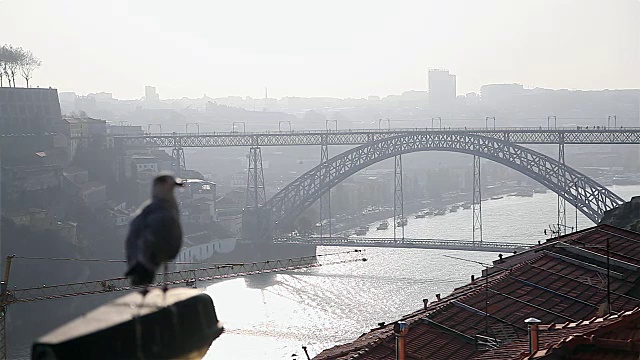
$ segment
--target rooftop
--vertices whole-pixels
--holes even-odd
[[[545,323],[577,323],[583,320],[605,315],[607,294],[606,243],[610,245],[611,307],[613,311],[631,311],[640,305],[640,234],[606,225],[601,225],[548,241],[527,251],[497,261],[484,272],[484,276],[462,287],[455,289],[453,293],[401,319],[409,324],[407,339],[407,359],[472,359],[497,351],[527,338],[526,318],[535,317]],[[315,359],[393,359],[395,355],[393,323],[364,334],[353,342],[322,351]],[[503,359],[521,357],[493,357]]]
[[[105,120],[91,118],[89,117],[66,117],[63,119],[70,123],[85,123],[102,124],[106,124]]]

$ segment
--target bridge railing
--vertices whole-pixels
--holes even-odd
[[[559,127],[549,127],[540,126],[536,127],[441,127],[427,127],[372,129],[359,128],[345,129],[291,130],[268,130],[248,132],[240,131],[196,132],[198,133],[184,132],[145,133],[141,135],[130,134],[116,135],[116,137],[129,137],[136,138],[148,136],[153,137],[194,136],[249,136],[280,135],[331,134],[376,133],[392,133],[429,131],[438,132],[458,131],[480,133],[484,132],[488,133],[499,132],[543,132],[547,133],[568,132],[609,132],[632,131],[640,131],[640,127],[627,127],[585,126]]]

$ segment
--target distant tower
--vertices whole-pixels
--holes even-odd
[[[156,91],[156,88],[152,86],[145,86],[145,100],[148,102],[155,102],[159,101],[159,95]]]
[[[265,97],[263,98],[268,99],[268,91],[266,86],[265,89]]]
[[[446,107],[454,104],[456,97],[456,77],[454,74],[450,74],[448,70],[436,69],[428,69],[428,85],[430,106],[438,108]]]

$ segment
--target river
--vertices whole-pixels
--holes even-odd
[[[471,274],[480,275],[482,265],[444,257],[448,255],[485,263],[495,260],[499,254],[462,251],[407,249],[389,249],[369,248],[364,252],[369,261],[321,267],[293,274],[277,274],[254,276],[251,280],[237,279],[217,283],[207,287],[205,291],[214,299],[217,311],[227,330],[210,348],[204,359],[293,359],[292,354],[297,354],[299,359],[305,359],[301,346],[306,345],[311,356],[331,346],[350,341],[374,327],[381,321],[390,322],[421,307],[423,298],[434,300],[437,293],[445,295],[457,287],[469,282]],[[545,240],[544,229],[557,222],[557,196],[551,192],[527,197],[508,197],[482,202],[484,241],[521,242],[531,244]],[[455,213],[415,220],[411,215],[405,230],[405,237],[422,238],[471,239],[472,211],[460,209]],[[626,200],[640,193],[640,186],[614,186],[610,189]],[[374,223],[368,236],[393,237],[393,228],[377,232]],[[572,207],[567,209],[567,225],[575,227],[575,212]],[[581,214],[577,217],[579,229],[594,225]],[[336,252],[347,248],[319,247],[318,253]]]

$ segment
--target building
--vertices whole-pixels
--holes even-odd
[[[435,293],[435,301],[425,298],[423,308],[399,319],[407,324],[405,356],[407,360],[422,359],[532,359],[527,345],[528,326],[525,320],[535,317],[540,323],[540,349],[533,355],[554,359],[573,358],[558,356],[566,352],[570,354],[584,350],[622,346],[635,357],[611,357],[611,359],[637,359],[640,354],[640,337],[638,331],[630,332],[618,327],[615,318],[626,317],[637,330],[638,320],[637,309],[640,305],[640,234],[607,225],[601,225],[549,240],[524,252],[505,258],[501,256],[478,277],[472,276],[470,283],[456,289],[445,298]],[[394,324],[380,323],[378,327],[364,334],[353,342],[322,351],[315,359],[395,359],[395,339]],[[599,337],[618,341],[592,342]],[[597,357],[574,357],[578,359],[608,359]],[[608,309],[614,314],[624,313],[624,315],[610,316]]]
[[[88,175],[88,171],[78,166],[69,166],[64,168],[63,169],[63,176],[70,181],[77,185],[81,185],[86,184],[89,180]]]
[[[191,240],[189,236],[185,236],[185,243],[176,258],[176,262],[200,262],[208,259],[218,253],[230,253],[235,249],[236,243],[236,238],[217,239],[200,243],[194,238],[201,237],[210,237],[209,233],[204,234],[195,234]],[[178,269],[193,268],[193,266],[187,266],[195,264],[178,264]],[[193,245],[194,242],[198,244]]]
[[[184,223],[207,224],[217,220],[216,205],[216,184],[212,182],[198,179],[186,179],[184,182],[183,192],[178,194],[178,199],[180,202],[181,218]]]
[[[2,191],[3,195],[13,198],[25,194],[40,194],[43,192],[55,191],[61,186],[62,180],[62,167],[55,165],[44,165],[40,166],[25,166],[3,167],[1,176],[2,180]]]
[[[106,185],[102,183],[95,181],[91,181],[81,185],[80,195],[86,205],[90,208],[95,209],[103,205],[106,201]]]
[[[69,161],[73,161],[78,150],[82,148],[87,148],[92,143],[103,147],[107,145],[107,124],[105,120],[90,118],[92,117],[65,117],[60,122],[55,125],[56,133],[55,142],[60,146],[66,145]]]
[[[0,135],[17,134],[44,134],[53,133],[54,123],[59,122],[61,118],[61,113],[57,90],[56,89],[22,88],[0,87]]]
[[[142,126],[122,125],[118,125],[108,124],[108,134],[112,136],[119,136],[123,135],[136,136],[140,136],[144,134],[144,130],[143,130]]]
[[[145,86],[145,101],[148,102],[158,102],[159,100],[159,95],[156,91],[156,88],[152,86]]]
[[[448,70],[436,69],[428,69],[428,76],[429,103],[432,108],[443,108],[452,106],[456,100],[456,77],[454,74],[450,74]]]
[[[31,208],[28,209],[4,213],[1,215],[5,216],[13,221],[15,225],[22,226],[28,226],[40,231],[45,230],[55,231],[61,238],[73,244],[77,244],[77,223],[59,221],[46,210],[42,209]]]

